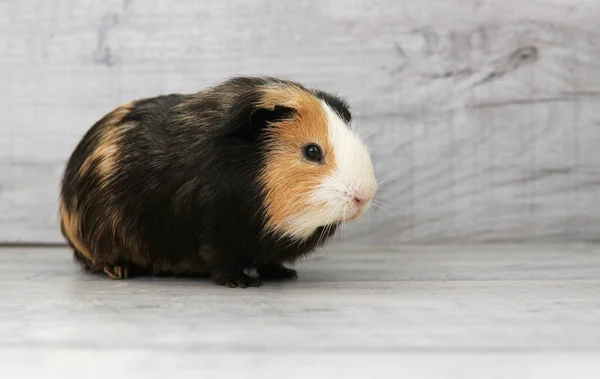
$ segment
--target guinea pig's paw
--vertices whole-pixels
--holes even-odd
[[[261,265],[257,266],[257,271],[261,279],[272,280],[289,279],[293,279],[298,277],[296,270],[288,268],[280,264],[276,263],[267,263],[269,264]]]
[[[235,275],[227,275],[217,276],[213,279],[216,284],[226,286],[233,288],[259,287],[262,285],[262,281],[260,279],[249,276],[243,273],[240,273]]]
[[[129,275],[128,268],[124,266],[117,266],[105,265],[104,267],[104,271],[109,278],[117,280],[126,279],[127,279]]]

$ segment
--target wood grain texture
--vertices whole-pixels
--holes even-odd
[[[480,1],[430,0],[409,3],[392,0],[311,0],[290,2],[261,0],[203,1],[76,1],[0,0],[0,113],[0,242],[61,241],[57,220],[58,181],[68,154],[90,125],[117,105],[136,98],[172,92],[194,92],[236,74],[265,74],[287,77],[339,93],[351,100],[358,126],[370,145],[378,176],[386,182],[378,194],[385,210],[376,209],[363,221],[348,228],[346,240],[356,243],[421,243],[597,240],[600,227],[600,149],[600,23],[600,2],[583,0]]]
[[[280,377],[283,371],[290,378],[322,377],[493,378],[596,378],[600,365],[600,297],[600,250],[598,246],[570,245],[562,246],[502,246],[443,247],[359,248],[331,249],[299,266],[299,280],[285,283],[268,283],[257,289],[235,289],[213,286],[209,281],[141,278],[119,281],[83,274],[74,266],[68,249],[0,249],[0,376],[15,378],[44,373],[43,377],[96,377],[109,371],[111,377],[164,377],[166,370],[175,378],[201,374],[224,377]]]

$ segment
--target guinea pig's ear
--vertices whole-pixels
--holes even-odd
[[[253,111],[250,116],[250,126],[252,130],[259,132],[271,124],[278,122],[291,117],[295,111],[293,108],[277,105],[272,109],[262,108],[258,108]]]
[[[261,98],[259,93],[249,92],[251,93],[239,97],[236,103],[232,105],[232,112],[227,115],[225,123],[232,137],[254,143],[260,138],[262,134],[269,126],[282,120],[293,116],[295,109],[286,106],[276,105],[272,107],[267,107],[260,105]]]
[[[291,108],[280,105],[277,105],[271,109],[265,108],[256,108],[251,111],[247,121],[246,127],[242,130],[239,130],[238,135],[251,142],[256,142],[261,136],[265,130],[273,124],[288,118],[292,117],[296,110]]]

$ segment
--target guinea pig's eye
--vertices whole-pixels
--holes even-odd
[[[305,146],[303,151],[305,158],[311,161],[316,162],[322,162],[323,156],[321,148],[316,144],[312,143]]]

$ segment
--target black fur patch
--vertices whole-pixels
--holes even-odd
[[[315,91],[316,96],[326,102],[340,117],[347,124],[351,122],[352,118],[349,106],[346,101],[339,97],[335,95],[322,91]]]

